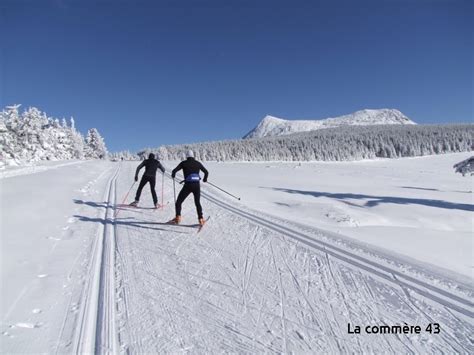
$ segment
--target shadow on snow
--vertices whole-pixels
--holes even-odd
[[[260,187],[263,188],[271,189],[292,194],[298,194],[312,196],[317,198],[320,197],[325,197],[335,199],[347,203],[346,199],[368,199],[364,206],[355,206],[362,207],[373,207],[384,203],[388,203],[404,205],[409,204],[414,204],[431,207],[446,209],[460,210],[474,212],[474,205],[469,204],[455,203],[441,200],[427,199],[386,196],[377,196],[361,194],[347,193],[334,193],[313,191],[309,191],[272,187]]]
[[[429,188],[410,186],[400,186],[400,188],[409,189],[421,190],[428,191],[446,192],[463,193],[472,193],[472,191],[457,191],[459,190],[449,191],[441,190],[433,188]]]
[[[151,226],[162,225],[165,223],[140,221],[132,220],[124,218],[116,219],[106,218],[108,219],[100,218],[93,218],[85,216],[73,215],[79,220],[83,222],[99,223],[104,225],[108,224],[113,225],[133,227],[143,229],[163,231],[171,231],[168,229],[160,228]],[[173,232],[182,233],[177,231],[173,230]]]
[[[113,225],[133,227],[143,229],[162,231],[165,231],[182,234],[187,234],[187,233],[179,231],[172,227],[177,226],[166,222],[160,222],[140,221],[133,217],[111,218],[89,217],[88,216],[74,215],[78,220],[83,222],[98,223],[105,225]],[[126,206],[115,206],[106,202],[82,201],[84,200],[74,199],[73,202],[77,204],[90,206],[96,208],[104,208],[102,209],[110,208],[114,211],[116,210],[133,211],[138,212],[143,209],[147,210],[149,208],[138,208]],[[179,227],[195,227],[198,225],[194,224],[192,225],[179,225]],[[169,226],[172,228],[160,228],[156,226]]]
[[[85,201],[77,199],[73,199],[73,202],[76,204],[80,204],[85,205],[96,208],[106,208],[110,207],[113,208],[113,206],[109,204],[107,203],[109,202],[101,202]]]

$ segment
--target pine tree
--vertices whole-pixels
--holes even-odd
[[[85,142],[85,150],[84,148],[85,157],[91,159],[106,159],[108,154],[107,151],[104,140],[101,136],[96,128],[88,129],[88,131]]]
[[[18,136],[17,132],[19,128],[20,124],[19,110],[20,105],[7,106],[0,114],[0,156],[1,160],[4,164],[7,163],[14,165],[18,164],[16,153],[19,149],[18,144]]]
[[[0,114],[0,157],[3,164],[17,165],[42,160],[56,160],[83,159],[86,150],[93,158],[107,158],[107,151],[103,139],[96,130],[90,134],[89,140],[90,146],[85,148],[83,135],[75,129],[75,123],[73,118],[70,119],[70,124],[64,119],[51,118],[37,108],[31,107],[20,114],[19,109],[20,105],[14,105],[5,108]]]

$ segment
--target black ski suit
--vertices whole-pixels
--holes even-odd
[[[172,171],[172,175],[173,179],[174,179],[177,172],[182,169],[185,178],[183,187],[178,196],[175,207],[176,211],[176,216],[180,216],[181,212],[182,204],[189,194],[193,193],[196,208],[199,219],[203,218],[202,207],[200,203],[200,182],[199,172],[202,171],[204,172],[203,182],[207,182],[208,172],[206,168],[198,161],[193,158],[187,158],[187,160],[183,161]]]
[[[155,159],[146,159],[137,167],[135,177],[135,181],[138,181],[138,175],[141,168],[145,167],[145,171],[139,184],[135,199],[138,203],[143,187],[149,182],[150,184],[151,192],[155,206],[158,202],[158,200],[155,189],[156,181],[156,173],[159,168],[164,174],[165,170],[159,161]]]

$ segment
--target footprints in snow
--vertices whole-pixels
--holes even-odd
[[[39,320],[42,319],[36,317],[40,317],[43,312],[43,308],[35,308],[31,309],[31,317],[26,317],[26,319],[22,321],[15,322],[8,325],[8,330],[4,330],[1,334],[2,335],[9,338],[14,338],[21,335],[21,331],[25,330],[26,331],[34,330],[35,329],[40,328],[45,324]],[[39,274],[35,276],[39,279],[44,279],[50,276],[47,274]]]
[[[78,218],[76,217],[69,217],[67,220],[68,225],[65,226],[61,229],[65,231],[70,229],[70,224],[72,224],[76,222],[77,222]]]
[[[330,211],[325,214],[327,218],[332,220],[338,224],[349,226],[358,227],[359,225],[359,221],[344,213],[338,212],[340,211]]]
[[[60,229],[65,232],[69,230],[71,226],[70,225],[75,223],[79,220],[78,219],[77,217],[69,217],[67,220],[67,224],[69,224],[64,226]],[[49,236],[45,238],[52,241],[59,241],[65,239],[63,238],[62,238],[54,236]]]
[[[10,326],[10,328],[18,327],[19,328],[25,328],[30,329],[39,328],[39,326],[38,324],[30,323],[19,322],[14,325]]]
[[[93,190],[92,188],[97,181],[97,179],[96,179],[89,181],[85,186],[78,190],[79,192],[83,193],[84,196],[87,196],[98,192],[97,190]]]
[[[79,304],[77,303],[72,303],[71,308],[71,312],[75,314],[79,312]]]
[[[17,329],[32,329],[39,328],[44,324],[40,322],[17,322],[17,323],[10,325],[9,328],[12,332],[13,331]],[[2,331],[2,335],[10,338],[14,338],[16,336],[10,332],[6,331]],[[31,311],[31,312],[36,315],[42,313],[42,309],[36,308]]]
[[[45,313],[43,308],[36,307],[29,311],[25,310],[31,316],[24,315],[23,320],[15,322],[15,320],[9,324],[5,324],[6,328],[2,329],[1,335],[6,338],[13,339],[21,337],[22,332],[30,332],[43,327],[45,323],[41,321]],[[47,240],[51,241],[52,248],[52,252],[58,242],[66,240],[72,236],[73,230],[72,225],[78,221],[78,217],[72,217],[64,215],[66,224],[62,226],[58,226],[58,230],[60,231],[59,235],[51,235],[43,237]],[[52,276],[46,273],[40,273],[33,276],[39,283],[48,282],[43,280],[45,280]],[[69,309],[70,312],[75,313],[79,312],[79,304],[72,304]],[[63,283],[62,287],[65,289],[69,286]],[[22,263],[29,263],[26,260]]]

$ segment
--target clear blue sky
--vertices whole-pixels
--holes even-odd
[[[341,115],[365,108],[397,108],[418,123],[467,122],[473,120],[473,0],[362,0],[354,1],[204,0],[142,1],[0,0],[0,36],[1,46],[0,103],[2,107],[14,103],[38,107],[53,117],[74,116],[81,132],[94,126],[102,133],[110,150],[137,150],[143,147],[242,137],[267,114],[290,119],[313,119]]]

